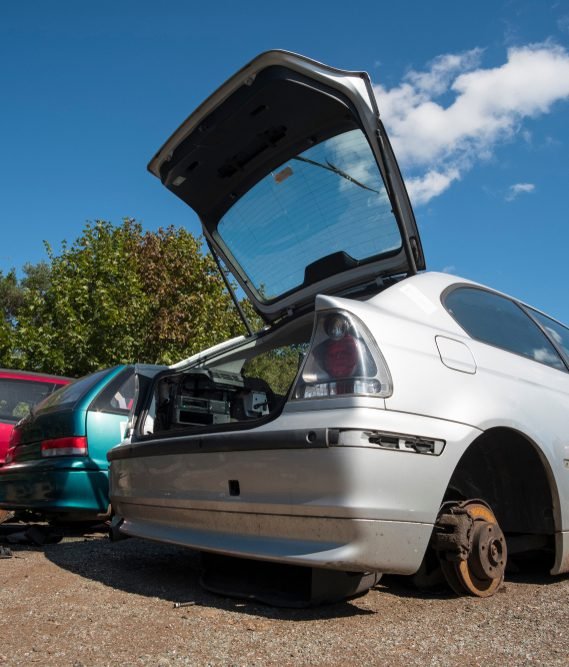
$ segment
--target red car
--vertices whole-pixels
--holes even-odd
[[[32,407],[54,391],[70,382],[70,378],[24,371],[0,369],[0,467],[4,464],[5,459],[11,433],[15,424],[29,413]]]

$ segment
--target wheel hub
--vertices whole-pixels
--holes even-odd
[[[506,550],[505,539],[501,530],[497,524],[488,523],[485,521],[476,521],[474,525],[474,531],[472,551],[468,559],[469,564],[474,574],[480,579],[493,579],[503,576],[505,569],[505,563]]]
[[[459,594],[467,593],[480,597],[487,597],[494,594],[503,582],[507,559],[507,548],[505,538],[491,509],[483,501],[474,500],[452,505],[441,513],[437,522],[434,545],[438,553],[444,576],[453,590]],[[453,526],[453,532],[449,533],[448,527]]]

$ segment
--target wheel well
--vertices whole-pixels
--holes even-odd
[[[445,500],[479,498],[486,501],[492,508],[503,531],[510,534],[554,535],[555,530],[553,491],[546,469],[536,447],[524,435],[506,428],[494,428],[486,432],[471,444],[460,460],[453,474],[446,492]]]

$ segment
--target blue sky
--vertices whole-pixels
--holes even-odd
[[[0,2],[1,175],[0,218],[1,224],[0,271],[45,259],[44,238],[57,250],[62,240],[73,241],[87,220],[136,217],[150,230],[173,223],[199,233],[197,217],[145,170],[148,160],[183,119],[227,77],[261,51],[272,48],[288,48],[340,68],[368,70],[375,85],[379,106],[409,184],[429,269],[449,271],[508,292],[569,323],[569,260],[569,216],[566,203],[569,169],[569,1],[459,0],[380,2],[224,2],[209,3],[100,0],[96,3],[61,0]]]

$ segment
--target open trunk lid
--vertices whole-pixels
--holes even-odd
[[[206,238],[230,270],[265,322],[274,322],[288,313],[312,303],[317,293],[342,294],[394,275],[411,274],[426,267],[417,228],[406,190],[379,115],[368,74],[335,69],[289,52],[270,51],[257,57],[219,88],[178,129],[150,162],[149,170],[199,215]]]

